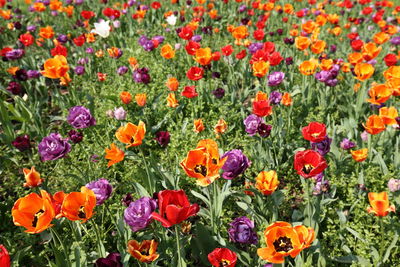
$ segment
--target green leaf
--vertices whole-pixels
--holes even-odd
[[[349,227],[344,228],[356,237],[356,238],[364,242],[365,243],[366,243],[365,239],[362,238],[358,232],[354,230]]]
[[[386,248],[386,252],[383,258],[383,262],[386,262],[388,259],[390,255],[391,250],[396,246],[399,236],[397,233],[396,233],[391,243],[387,249]]]

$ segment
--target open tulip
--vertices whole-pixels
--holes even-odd
[[[358,150],[354,150],[350,151],[353,159],[358,162],[362,162],[363,161],[367,158],[368,154],[368,149],[366,148],[365,148]]]
[[[54,79],[58,79],[64,77],[67,73],[69,69],[69,67],[67,61],[65,57],[61,55],[56,55],[56,56],[45,61],[44,66],[44,70],[40,73],[44,76],[48,78]]]
[[[0,245],[0,266],[5,267],[10,267],[11,265],[10,257],[8,252],[6,248],[2,245]]]
[[[374,135],[379,133],[385,130],[385,125],[383,120],[380,116],[376,115],[371,115],[367,120],[366,124],[364,126],[365,130],[370,134]]]
[[[158,243],[154,240],[144,240],[140,243],[135,240],[129,240],[127,246],[127,251],[135,258],[139,261],[141,262],[148,263],[152,262],[158,258],[159,254],[156,253],[158,245]]]
[[[118,140],[123,143],[127,144],[126,148],[132,147],[134,146],[138,146],[142,144],[142,141],[146,132],[146,128],[144,122],[140,121],[138,125],[133,124],[129,122],[125,125],[120,127],[117,131],[115,135]]]
[[[235,266],[237,261],[237,257],[236,253],[227,248],[217,248],[212,251],[212,252],[208,254],[208,259],[212,266],[218,267],[222,266],[227,267],[233,267]]]
[[[377,216],[382,217],[387,216],[389,212],[395,212],[395,206],[389,204],[388,196],[387,192],[383,192],[377,193],[370,192],[369,194],[368,192],[368,198],[371,206],[367,208],[368,213],[372,213],[376,215]]]
[[[262,194],[267,195],[271,195],[277,188],[279,184],[277,173],[273,170],[269,171],[264,171],[260,172],[256,178],[256,182],[255,186]]]
[[[94,209],[96,205],[96,196],[93,191],[85,187],[81,187],[81,192],[73,192],[68,194],[64,199],[61,209],[62,215],[72,221],[81,220],[83,224],[85,222],[92,217]]]
[[[307,126],[302,128],[302,134],[304,138],[305,139],[312,142],[320,142],[324,140],[326,136],[326,128],[325,124],[316,122],[312,122],[307,125]]]
[[[311,150],[307,150],[303,151],[300,151],[295,154],[294,165],[294,167],[298,174],[304,177],[304,178],[308,178],[313,177],[323,172],[327,167],[328,166],[325,160],[318,152]]]

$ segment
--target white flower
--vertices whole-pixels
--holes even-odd
[[[110,27],[109,25],[110,21],[105,21],[103,20],[98,23],[94,23],[95,30],[94,28],[91,32],[91,33],[95,33],[104,38],[108,37],[110,32]]]
[[[175,15],[171,15],[167,17],[166,20],[169,25],[174,26],[176,24],[177,18]]]

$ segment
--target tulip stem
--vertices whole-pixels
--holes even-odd
[[[183,260],[181,256],[181,252],[180,243],[178,224],[176,224],[175,227],[175,231],[177,247],[177,252],[178,256],[177,263],[177,267],[181,267],[185,266],[182,261]]]
[[[154,191],[152,187],[150,174],[149,171],[148,166],[146,162],[145,156],[144,155],[143,150],[141,147],[139,148],[140,152],[143,162],[143,163],[145,166],[145,168],[147,176],[147,180],[148,188],[147,187],[149,194],[152,194]]]

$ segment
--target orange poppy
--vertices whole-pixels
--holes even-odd
[[[127,245],[127,249],[128,253],[129,253],[140,262],[149,263],[155,260],[160,256],[156,253],[158,245],[158,243],[154,240],[144,240],[140,243],[135,240],[130,240]]]
[[[54,32],[52,27],[50,26],[45,26],[47,27],[40,28],[39,35],[41,37],[45,39],[50,39],[54,37]]]
[[[270,65],[269,62],[263,61],[257,61],[252,65],[253,75],[257,77],[263,77],[268,73]]]
[[[34,166],[32,166],[31,169],[28,169],[24,168],[23,171],[25,177],[26,183],[25,182],[23,186],[26,187],[36,187],[40,185],[43,181],[40,177],[40,173],[36,171]]]
[[[376,115],[371,115],[367,120],[366,124],[364,125],[363,125],[366,131],[371,134],[374,135],[379,133],[385,130],[385,125],[383,120],[380,116]]]
[[[304,74],[302,75],[308,75],[306,76],[313,75],[315,73],[317,66],[315,60],[307,60],[309,61],[305,61],[300,64],[299,69],[300,73]]]
[[[396,108],[394,107],[383,107],[379,109],[379,116],[383,121],[385,125],[396,125],[397,123],[396,119],[398,116],[398,112]]]
[[[177,108],[175,107],[179,106],[179,104],[176,98],[174,93],[169,93],[167,99],[167,106],[173,108]]]
[[[39,233],[43,231],[52,226],[51,222],[55,216],[55,212],[52,203],[50,195],[45,191],[41,190],[41,195],[35,194],[37,193],[32,193],[24,197],[17,200],[14,205],[12,209],[12,213],[13,219],[14,224],[18,226],[22,226],[26,228],[25,232],[33,234]]]
[[[358,162],[362,162],[363,161],[367,158],[368,154],[368,149],[366,148],[365,148],[358,150],[354,150],[350,151],[353,159]]]
[[[286,92],[285,92],[282,97],[281,102],[283,105],[288,106],[292,105],[293,101],[290,93]]]
[[[72,221],[81,220],[83,224],[94,215],[93,211],[96,205],[96,197],[93,191],[85,187],[81,187],[81,192],[72,192],[65,196],[61,208],[61,212],[63,216]]]
[[[122,93],[121,91],[119,98],[120,96],[121,101],[125,104],[129,104],[132,100],[132,96],[129,92],[125,91],[123,91]]]
[[[48,78],[54,79],[58,79],[63,77],[67,75],[69,68],[67,61],[65,57],[61,55],[56,55],[56,56],[45,61],[44,66],[44,70],[40,73],[44,76]]]
[[[382,104],[387,101],[390,97],[392,95],[393,91],[390,87],[386,86],[386,84],[376,84],[371,87],[371,88],[368,92],[368,93],[370,97],[367,101],[373,104],[378,105]]]
[[[306,49],[310,46],[311,42],[311,40],[309,38],[301,36],[299,36],[295,38],[295,45],[297,49],[301,50],[301,51]]]
[[[263,248],[259,248],[257,251],[258,256],[267,261],[273,263],[283,263],[285,257],[290,255],[293,258],[297,256],[301,252],[302,248],[302,244],[297,233],[292,226],[292,225],[286,222],[282,222],[278,221],[268,226],[264,232],[264,235],[266,242],[267,247]]]
[[[371,64],[365,63],[358,63],[355,65],[354,72],[356,75],[356,79],[361,80],[359,81],[364,81],[368,79],[372,76],[374,72],[374,68]]]
[[[201,186],[207,186],[219,177],[219,171],[225,162],[227,158],[221,160],[218,151],[218,146],[216,142],[210,139],[200,140],[195,149],[189,151],[186,158],[180,163],[181,166],[189,177],[196,178],[197,180],[197,184]]]
[[[387,216],[389,212],[395,212],[395,206],[389,204],[388,196],[387,192],[383,192],[377,193],[370,192],[369,194],[368,192],[368,198],[371,206],[367,208],[367,212],[375,214],[377,216],[382,217]]]
[[[110,149],[106,148],[105,151],[106,153],[105,158],[109,160],[107,167],[108,165],[108,167],[112,166],[112,165],[122,161],[124,158],[124,152],[117,147],[113,142],[110,146]]]
[[[167,80],[166,85],[170,91],[177,91],[179,86],[179,82],[176,77],[171,77]]]
[[[126,148],[132,147],[134,146],[138,146],[142,144],[142,141],[146,132],[146,128],[144,122],[140,121],[138,125],[133,124],[129,122],[125,126],[121,126],[117,131],[115,135],[118,140],[123,143],[127,144]]]
[[[194,58],[196,62],[197,62],[201,65],[208,65],[211,63],[212,57],[212,53],[210,48],[208,47],[206,48],[200,48],[196,50],[195,54],[195,58]]]
[[[271,195],[277,188],[279,184],[279,183],[276,171],[272,170],[270,171],[264,171],[260,172],[256,178],[256,182],[255,187],[256,188],[265,195]]]
[[[371,60],[377,57],[381,51],[382,49],[382,47],[377,47],[375,43],[370,42],[363,45],[362,50],[363,58],[367,61]]]
[[[203,120],[201,119],[197,119],[195,120],[194,121],[194,132],[198,133],[202,132],[205,128],[203,122]]]
[[[165,45],[161,47],[161,53],[160,51],[161,56],[165,58],[166,59],[171,59],[175,57],[175,51],[170,44],[165,44]]]
[[[146,104],[147,95],[144,93],[140,93],[142,94],[136,94],[135,97],[136,103],[141,107],[145,106]]]

